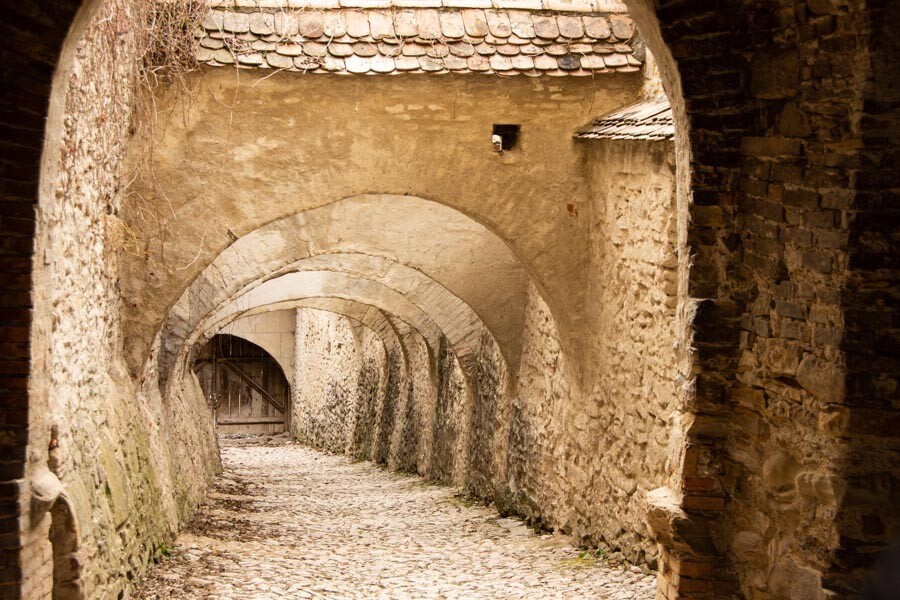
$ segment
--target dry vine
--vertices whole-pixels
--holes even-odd
[[[135,47],[136,64],[135,76],[130,83],[134,100],[132,111],[131,181],[128,187],[128,201],[131,225],[155,231],[153,238],[158,247],[154,253],[139,240],[143,237],[123,221],[124,250],[127,254],[149,260],[152,254],[159,254],[156,266],[168,270],[167,262],[163,256],[168,220],[174,213],[154,173],[152,156],[155,149],[160,120],[160,108],[157,101],[164,89],[175,87],[181,90],[177,101],[190,103],[196,92],[196,82],[188,76],[200,67],[196,57],[196,33],[210,9],[206,0],[132,0],[128,14]]]
[[[198,38],[203,35],[202,21],[216,8],[210,0],[130,0],[130,29],[134,34],[137,58],[137,74],[133,83],[134,99],[132,118],[133,141],[131,158],[132,174],[128,200],[131,227],[123,221],[123,249],[128,255],[155,263],[152,268],[170,272],[191,268],[202,252],[203,240],[199,241],[197,255],[186,264],[173,265],[165,256],[169,219],[176,217],[163,187],[157,180],[153,165],[153,155],[160,136],[159,128],[174,114],[187,112],[175,110],[180,105],[189,107],[197,94],[201,80],[191,75],[202,68],[197,58]],[[252,51],[247,43],[233,36],[223,37],[225,48],[232,54],[234,66],[238,74],[242,68],[240,57]],[[163,107],[158,102],[164,91],[174,89],[180,93],[166,94],[167,104]],[[213,98],[227,108],[233,110],[236,97],[229,103]],[[301,8],[284,12],[307,12],[310,8]],[[138,234],[132,227],[142,229]]]

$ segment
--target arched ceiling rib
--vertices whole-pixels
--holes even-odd
[[[335,299],[373,306],[402,320],[421,334],[430,348],[438,349],[443,332],[426,313],[411,303],[401,294],[380,283],[361,277],[342,273],[323,271],[307,271],[288,275],[268,281],[233,300],[217,311],[205,321],[204,327],[195,331],[181,351],[185,357],[191,349],[220,329],[226,324],[252,311],[273,310],[301,306],[314,299]]]
[[[487,330],[477,316],[455,297],[419,272],[376,257],[340,255],[331,267],[335,270],[311,270],[321,264],[328,264],[325,256],[311,258],[309,264],[296,264],[294,268],[311,269],[297,271],[268,280],[244,292],[204,319],[182,351],[186,353],[229,323],[241,317],[258,312],[314,305],[332,308],[334,302],[341,302],[371,305],[403,321],[422,335],[433,356],[437,356],[441,337],[446,337],[465,371],[472,364]],[[367,268],[381,276],[394,274],[384,278],[398,289],[366,277]],[[371,322],[364,309],[357,307],[354,313]],[[410,297],[422,300],[430,312],[410,301]],[[348,273],[340,269],[359,270]]]
[[[484,227],[454,209],[415,197],[384,195],[368,195],[348,199],[273,222],[239,239],[217,257],[188,288],[170,312],[162,331],[163,354],[160,372],[165,376],[168,366],[203,320],[230,299],[261,280],[279,276],[301,260],[326,254],[360,254],[399,263],[432,279],[460,300],[459,311],[469,310],[483,321],[512,365],[518,360],[528,279],[525,270],[503,241]],[[400,271],[377,267],[376,272],[388,279]],[[453,314],[448,324],[459,317]]]
[[[461,354],[466,354],[476,349],[486,328],[476,313],[467,305],[447,290],[422,273],[400,264],[380,257],[358,254],[317,255],[294,263],[283,269],[284,275],[248,286],[241,294],[245,295],[262,286],[275,287],[288,280],[287,274],[311,271],[323,271],[345,273],[378,282],[400,293],[413,304],[431,317]]]
[[[405,350],[400,336],[396,330],[396,324],[376,306],[342,298],[324,297],[317,297],[283,302],[255,307],[246,311],[237,313],[214,326],[212,330],[205,331],[201,341],[221,332],[233,323],[249,316],[282,310],[290,310],[307,308],[325,311],[344,316],[364,325],[374,332],[382,341],[388,351],[395,351],[405,354]]]

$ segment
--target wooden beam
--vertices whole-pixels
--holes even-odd
[[[220,363],[224,365],[250,386],[262,396],[264,400],[270,404],[283,414],[284,412],[284,406],[277,402],[275,398],[252,378],[242,370],[235,364],[231,362],[231,359],[220,359]]]
[[[245,418],[228,418],[217,420],[217,425],[239,425],[262,424],[284,424],[284,419],[280,417],[249,417]]]
[[[244,362],[251,363],[268,362],[274,360],[268,357],[231,357],[227,358],[220,358],[217,360],[229,360],[235,362]],[[195,364],[199,363],[206,364],[211,364],[217,359],[209,357],[211,358],[199,358],[195,360]]]

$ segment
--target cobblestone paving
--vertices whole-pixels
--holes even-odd
[[[570,539],[561,535],[536,535],[519,521],[500,517],[492,507],[472,506],[450,488],[428,484],[419,478],[388,472],[369,463],[351,463],[346,457],[326,455],[297,445],[231,445],[223,448],[224,472],[199,514],[162,561],[152,568],[136,592],[137,599],[213,598],[218,599],[320,598],[548,598],[649,599],[655,596],[655,576],[640,573],[636,567],[612,567],[573,547]]]

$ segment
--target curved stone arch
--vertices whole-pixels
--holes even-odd
[[[244,332],[234,331],[225,331],[224,328],[234,323],[235,319],[216,332],[218,334],[227,335],[241,339],[254,345],[265,351],[275,362],[280,368],[284,377],[288,383],[289,390],[292,385],[293,366],[285,365],[282,361],[281,357],[277,356],[266,343],[258,339],[251,337]],[[249,315],[241,315],[244,316],[251,316]]]
[[[378,307],[353,300],[329,297],[314,297],[291,301],[287,301],[256,307],[230,316],[223,322],[218,323],[204,334],[203,339],[207,339],[213,335],[220,333],[232,323],[242,318],[282,310],[288,310],[308,308],[330,312],[349,318],[372,330],[382,341],[387,349],[395,349],[405,355],[405,349],[400,338],[388,317],[384,315]]]
[[[373,306],[384,312],[395,315],[420,332],[432,348],[437,348],[444,332],[426,312],[412,303],[399,292],[379,282],[356,275],[331,271],[301,271],[270,280],[232,300],[207,317],[204,326],[194,331],[179,351],[179,356],[185,356],[207,332],[218,328],[218,324],[235,319],[251,310],[269,306],[285,308],[315,298],[334,298]]]
[[[472,347],[477,345],[482,333],[490,330],[474,310],[446,288],[420,271],[379,256],[354,253],[338,253],[313,256],[285,266],[281,272],[285,274],[308,271],[329,271],[347,273],[378,281],[402,293],[414,304],[432,316],[449,340],[459,340],[454,346],[470,352]],[[505,357],[512,349],[500,347]]]
[[[485,338],[497,345],[496,340],[474,311],[457,297],[419,271],[378,256],[359,254],[328,254],[315,256],[292,263],[280,271],[278,276],[253,282],[245,287],[239,294],[225,300],[216,310],[201,318],[195,330],[185,339],[174,338],[162,340],[165,351],[161,356],[161,373],[167,373],[170,362],[196,344],[202,333],[220,321],[226,313],[234,313],[237,307],[231,308],[234,303],[247,302],[242,308],[248,310],[258,305],[294,300],[293,292],[279,288],[294,275],[311,272],[344,273],[357,277],[354,281],[379,281],[389,289],[399,292],[403,297],[437,324],[442,334],[448,338],[461,364],[465,365],[475,357]],[[422,330],[417,324],[425,321],[403,320],[418,329],[428,341],[433,355],[437,355],[437,340],[427,326]],[[504,348],[498,344],[501,356],[505,357]],[[340,297],[340,290],[335,289],[335,296]]]
[[[314,256],[288,265],[273,278],[254,282],[222,304],[221,308],[263,286],[272,286],[277,281],[284,281],[289,274],[313,271],[344,273],[379,282],[402,294],[413,304],[430,316],[437,323],[463,359],[476,349],[486,331],[491,334],[474,310],[442,286],[416,270],[378,256],[358,254],[329,254]],[[211,313],[198,326],[201,330],[209,318],[214,318],[215,313]],[[509,350],[498,345],[505,357]]]
[[[170,351],[167,340],[187,336],[204,315],[254,282],[278,276],[287,265],[320,254],[358,253],[383,257],[422,272],[458,297],[476,313],[504,349],[510,365],[516,365],[521,347],[521,335],[529,276],[523,264],[512,252],[506,243],[484,226],[455,209],[439,203],[412,196],[382,194],[351,197],[274,221],[240,238],[223,251],[196,277],[169,312],[161,330],[164,352]],[[422,252],[422,239],[428,240],[428,252]]]

